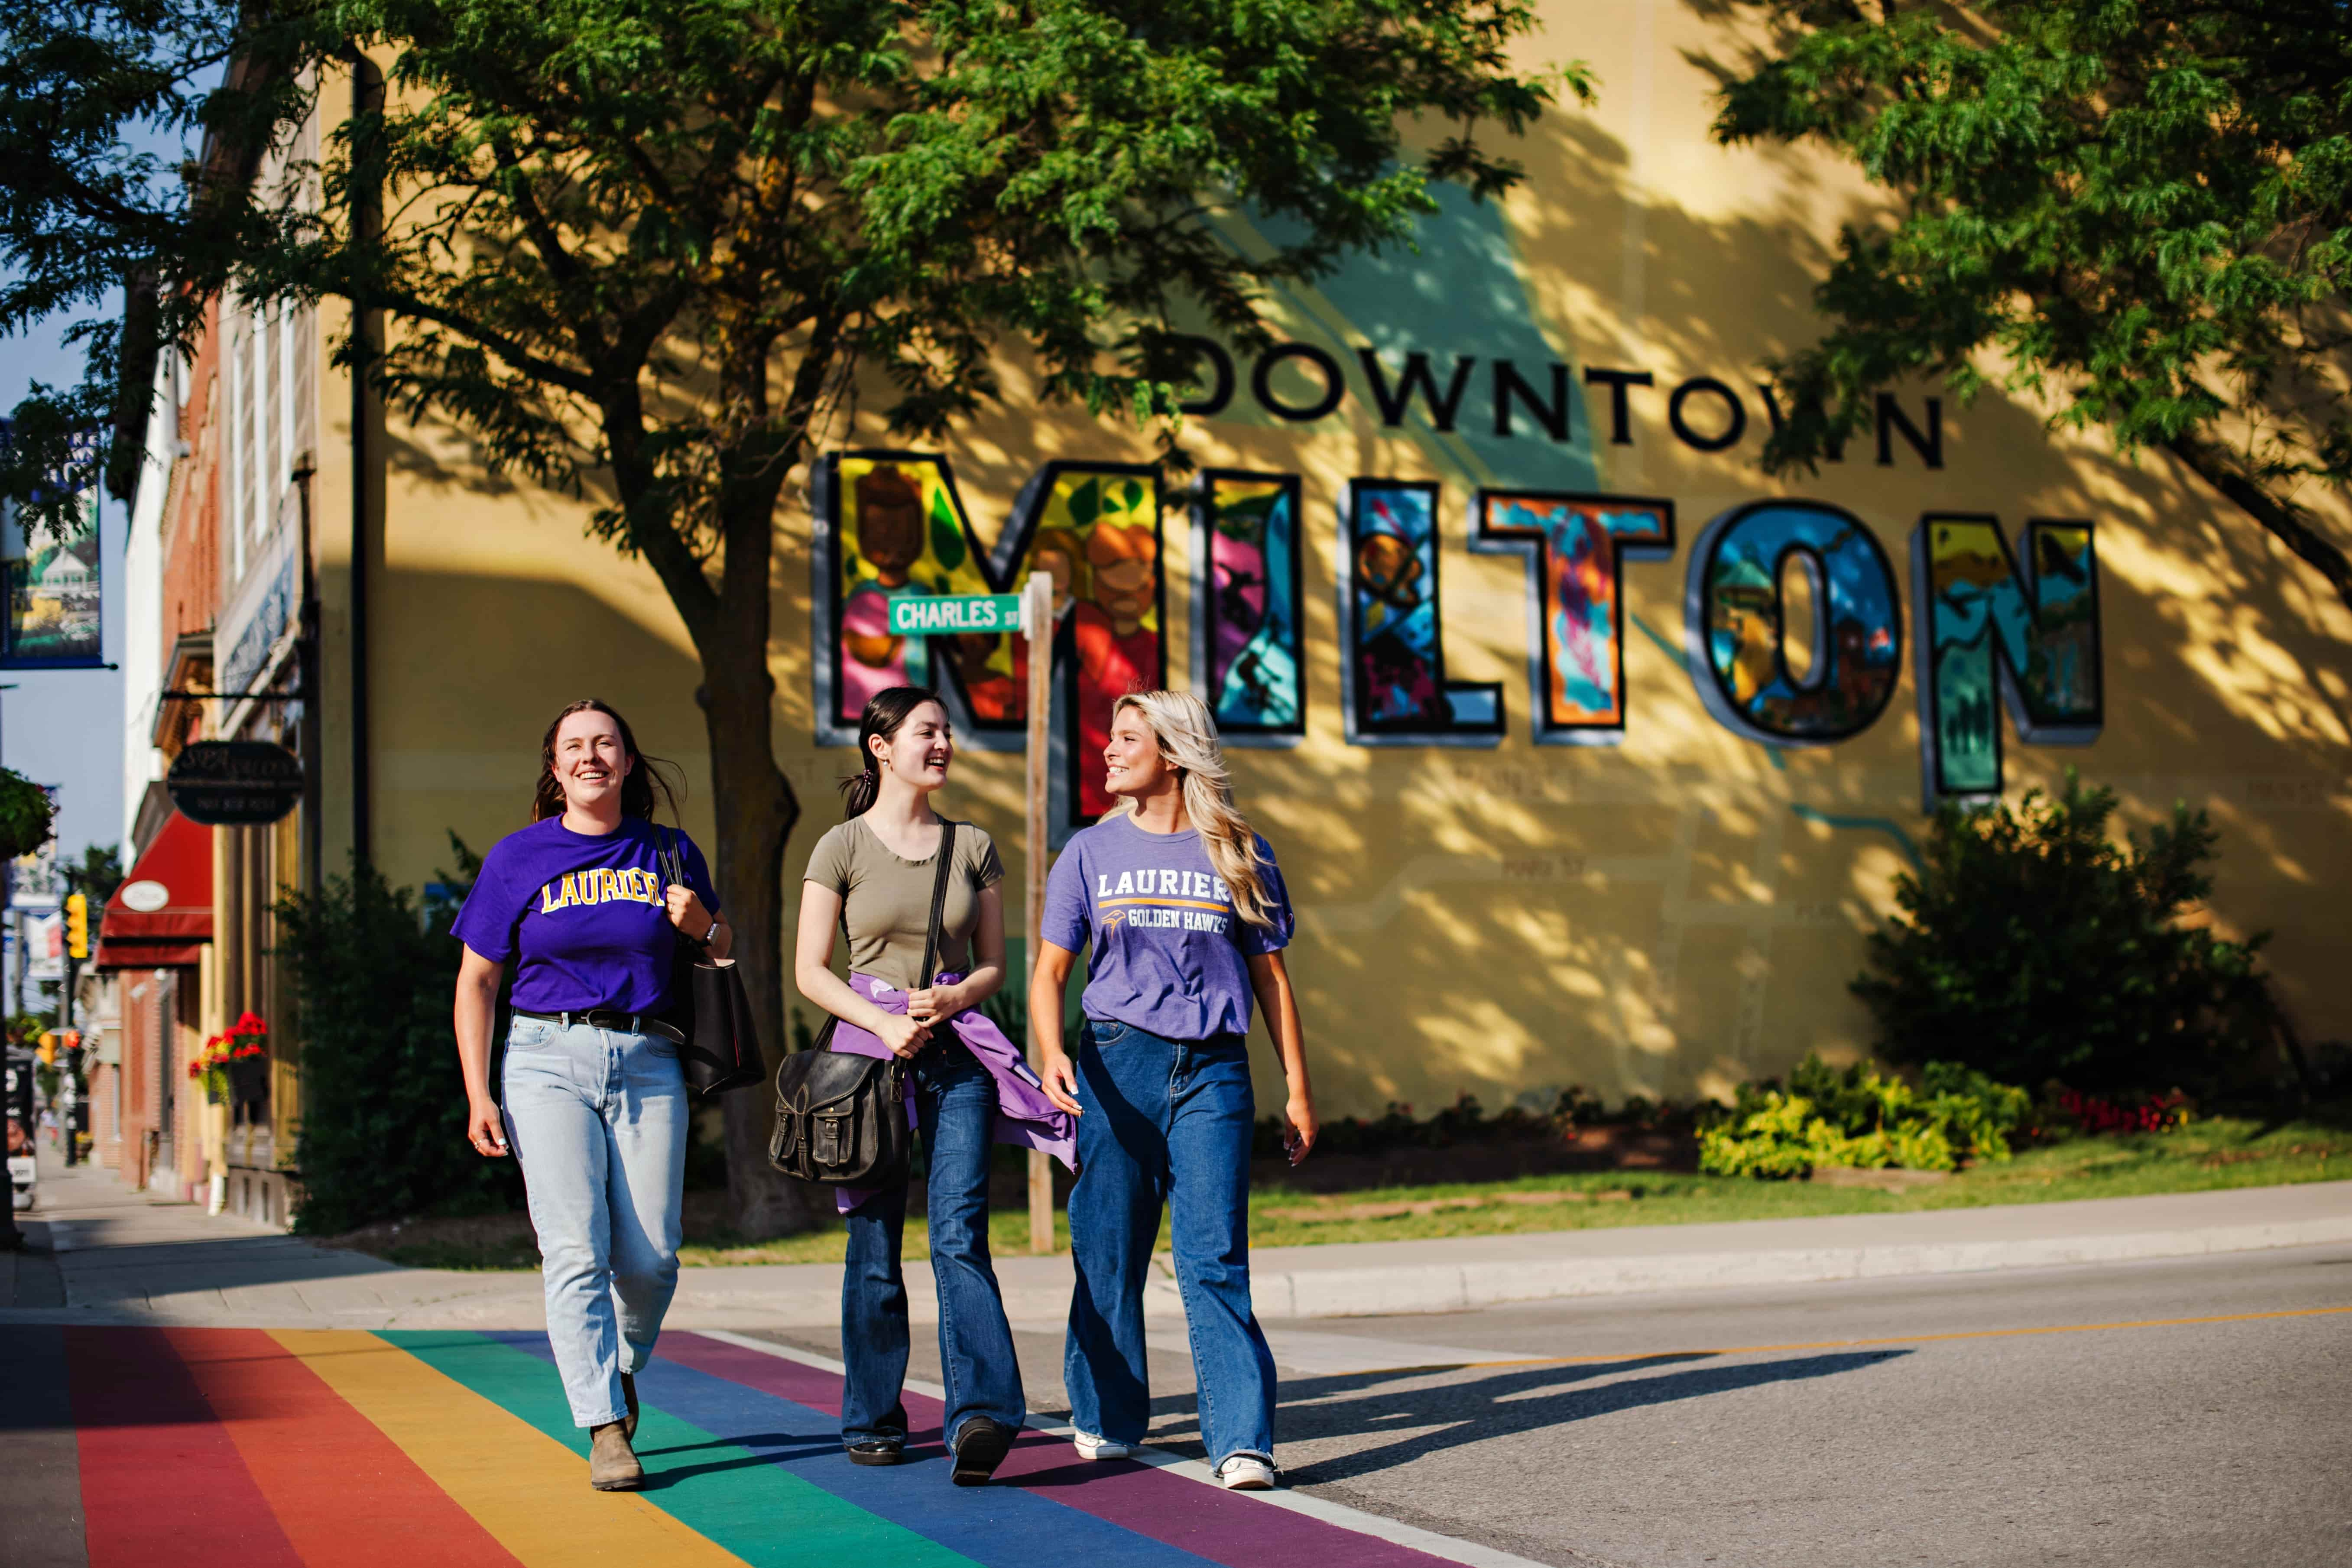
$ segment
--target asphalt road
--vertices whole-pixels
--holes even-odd
[[[2133,1568],[2332,1568],[2352,1559],[2352,1249],[2336,1246],[2190,1261],[1548,1303],[1455,1314],[1268,1323],[1283,1377],[1278,1455],[1292,1485],[1361,1509],[1547,1563],[1658,1568],[1885,1568],[1895,1564],[2129,1565]],[[1197,1455],[1193,1397],[1180,1323],[1155,1328],[1155,1442]],[[1041,1414],[1063,1408],[1058,1332],[1035,1323],[1018,1335],[1031,1403]],[[937,1379],[936,1348],[919,1329],[913,1374]],[[823,1334],[771,1336],[826,1352]]]

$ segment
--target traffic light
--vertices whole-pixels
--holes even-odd
[[[39,1036],[37,1047],[38,1060],[45,1066],[55,1066],[59,1037],[54,1032],[46,1031]]]
[[[68,895],[65,901],[68,956],[76,961],[86,960],[89,955],[89,904],[87,895],[78,891]]]

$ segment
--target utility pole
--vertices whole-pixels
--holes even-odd
[[[1047,868],[1049,826],[1048,718],[1054,612],[1052,575],[1035,571],[1028,577],[1023,609],[1023,632],[1027,640],[1025,805],[1024,995],[1028,994],[1039,958]],[[1045,1256],[1054,1251],[1053,1198],[1050,1158],[1044,1151],[1032,1149],[1027,1159],[1031,1253]]]

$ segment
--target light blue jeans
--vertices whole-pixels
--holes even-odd
[[[575,1424],[585,1429],[619,1420],[626,1414],[619,1376],[646,1365],[677,1284],[688,1105],[676,1044],[659,1037],[516,1017],[508,1037],[503,1072],[503,1106],[509,1146],[522,1167],[530,1213],[541,1250],[549,1337]]]

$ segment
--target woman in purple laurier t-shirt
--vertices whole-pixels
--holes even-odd
[[[631,1447],[637,1410],[634,1379],[648,1360],[677,1281],[688,1115],[677,1030],[660,1016],[671,1005],[671,969],[679,932],[725,963],[732,942],[701,854],[684,835],[651,823],[656,790],[668,794],[617,712],[592,700],[568,706],[546,733],[530,826],[499,841],[487,857],[452,930],[464,943],[454,1022],[469,1109],[468,1138],[484,1156],[517,1155],[542,1258],[549,1338],[575,1423],[591,1433],[590,1483],[599,1490],[635,1489],[644,1475]],[[500,1100],[489,1092],[491,1037],[501,970],[516,969]],[[686,880],[667,883],[658,857],[675,848]]]
[[[1235,809],[1213,719],[1192,694],[1158,690],[1119,699],[1105,751],[1108,791],[1120,803],[1103,821],[1075,835],[1051,872],[1028,1013],[1041,1046],[1041,1079],[1054,1101],[1076,1116],[1079,1174],[1068,1202],[1076,1281],[1065,1364],[1077,1451],[1086,1459],[1126,1458],[1145,1436],[1150,1406],[1141,1301],[1164,1197],[1171,1217],[1171,1247],[1199,1383],[1202,1440],[1221,1483],[1236,1490],[1273,1487],[1274,1363],[1250,1301],[1246,1201],[1255,1112],[1246,1048],[1254,999],[1265,1014],[1287,1083],[1285,1142],[1294,1165],[1310,1151],[1318,1128],[1298,1014],[1282,954],[1296,923],[1271,850]],[[1080,948],[1088,951],[1083,1034],[1075,1053],[1061,1039],[1063,990]]]

